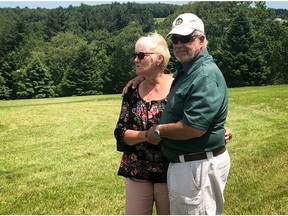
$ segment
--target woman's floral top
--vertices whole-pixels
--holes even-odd
[[[114,132],[115,137],[117,141],[117,150],[123,152],[122,158],[118,172],[118,175],[134,178],[147,180],[156,183],[162,183],[167,181],[166,176],[169,163],[167,159],[161,153],[159,145],[154,145],[147,142],[139,143],[133,146],[130,146],[124,143],[123,139],[125,131],[128,129],[136,130],[140,131],[147,130],[154,125],[158,124],[159,121],[167,102],[167,98],[157,101],[146,102],[140,97],[138,88],[134,89],[130,88],[128,92],[123,98],[120,116]]]

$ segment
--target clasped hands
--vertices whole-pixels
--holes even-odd
[[[161,139],[154,136],[154,132],[156,127],[157,126],[152,127],[148,130],[146,131],[145,135],[147,142],[152,143],[150,144],[158,145],[160,143]]]

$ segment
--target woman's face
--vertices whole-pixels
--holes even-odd
[[[155,55],[155,53],[146,48],[142,46],[139,46],[135,48],[135,52],[134,57],[135,55],[134,61],[136,68],[136,74],[144,77],[150,75],[153,71],[157,64],[152,55]]]

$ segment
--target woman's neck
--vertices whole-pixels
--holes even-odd
[[[162,74],[158,74],[154,79],[150,78],[145,78],[145,79],[139,86],[139,93],[142,99],[149,102],[153,100],[160,100],[166,98],[166,97],[168,94],[171,86],[172,80],[173,79],[172,76],[161,73]]]

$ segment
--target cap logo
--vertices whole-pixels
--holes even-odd
[[[175,22],[175,24],[176,26],[181,24],[183,21],[183,19],[182,18],[178,18]]]

